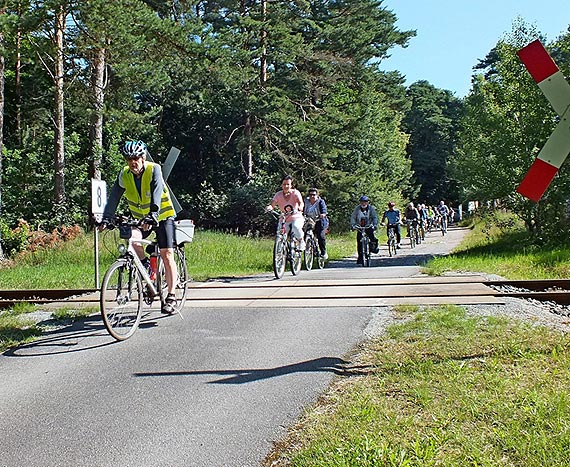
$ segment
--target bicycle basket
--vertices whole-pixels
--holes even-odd
[[[124,224],[120,224],[118,227],[121,240],[122,239],[130,239],[132,235],[132,226]]]
[[[195,226],[192,220],[182,220],[178,221],[175,221],[176,242],[179,246],[180,244],[192,242],[194,234],[194,230]]]

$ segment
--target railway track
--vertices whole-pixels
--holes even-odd
[[[355,280],[314,281],[310,280],[286,281],[255,281],[249,280],[215,281],[192,284],[188,305],[193,306],[276,306],[290,299],[301,299],[311,307],[317,301],[344,306],[373,306],[403,303],[434,304],[440,303],[459,304],[500,303],[503,298],[508,297],[554,302],[560,305],[570,305],[570,279],[548,280],[515,280],[493,281],[484,280],[479,276],[457,276],[443,278],[429,277],[401,279],[378,279],[370,280],[365,283]],[[22,302],[37,304],[63,303],[96,304],[99,300],[99,292],[95,289],[51,290],[0,290],[0,308],[8,308]]]

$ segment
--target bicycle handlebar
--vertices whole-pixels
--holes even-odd
[[[352,228],[354,230],[358,230],[363,231],[369,228],[377,229],[376,228],[376,227],[371,224],[370,224],[366,226],[353,225]]]
[[[102,226],[107,229],[110,230],[117,228],[121,226],[138,227],[142,226],[144,224],[152,225],[154,228],[158,225],[157,221],[150,215],[145,216],[141,219],[135,219],[131,217],[122,215],[123,216],[114,216],[110,219],[105,219],[100,222],[96,223],[97,226]]]

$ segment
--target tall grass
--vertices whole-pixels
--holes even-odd
[[[0,289],[58,289],[95,288],[94,234],[92,232],[50,249],[41,249],[35,252],[22,255],[8,265],[0,265]],[[273,238],[252,238],[217,232],[197,230],[193,242],[185,246],[189,273],[194,280],[202,280],[219,277],[235,277],[272,272]],[[117,256],[117,245],[120,240],[116,231],[106,231],[99,235],[99,258],[100,278]],[[353,235],[329,235],[328,252],[330,260],[339,259],[353,254],[356,247]]]
[[[535,239],[524,229],[523,225],[512,216],[505,214],[496,213],[492,216],[487,216],[476,221],[471,227],[472,229],[463,242],[448,256],[435,258],[427,263],[423,270],[430,275],[440,275],[448,271],[461,271],[480,272],[500,275],[508,279],[547,279],[566,278],[570,277],[570,245],[537,244]]]

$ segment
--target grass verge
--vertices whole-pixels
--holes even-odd
[[[537,467],[570,465],[570,341],[568,336],[554,331],[496,318],[468,316],[463,308],[451,306],[401,310],[410,319],[389,329],[387,335],[370,342],[352,362],[354,367],[368,369],[364,375],[339,379],[315,407],[309,410],[287,439],[265,462],[274,467],[391,466],[514,466]]]
[[[524,228],[519,221],[507,214],[496,213],[478,220],[471,225],[471,231],[460,245],[450,255],[443,257],[438,257],[428,262],[422,271],[430,275],[440,275],[449,271],[459,271],[480,272],[499,275],[511,280],[524,279],[553,279],[570,277],[570,247],[566,245],[538,245],[535,240]]]

